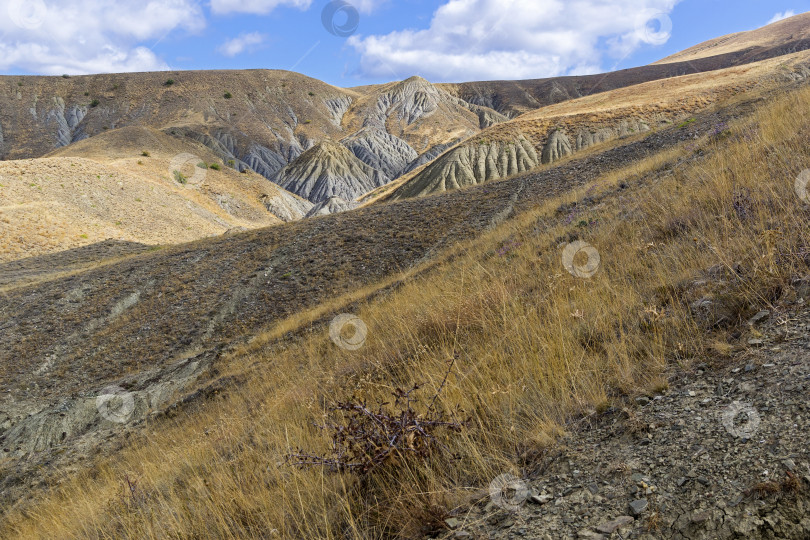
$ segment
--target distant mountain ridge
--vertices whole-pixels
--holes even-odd
[[[810,14],[802,14],[759,29],[714,39],[650,65],[603,74],[518,81],[490,81],[435,85],[419,77],[385,84],[342,89],[293,72],[268,70],[171,72],[111,74],[70,77],[0,76],[0,159],[9,160],[49,157],[94,158],[104,166],[124,166],[132,183],[146,182],[138,189],[153,189],[152,181],[176,191],[169,156],[161,148],[199,157],[203,166],[254,174],[230,176],[221,187],[200,186],[208,199],[187,203],[207,207],[206,226],[191,226],[192,234],[126,235],[114,215],[97,217],[113,225],[105,228],[116,240],[148,242],[161,238],[189,238],[219,233],[230,227],[255,227],[350,209],[357,205],[426,195],[503,178],[549,164],[586,149],[683,120],[721,98],[779,78],[804,78],[808,63],[801,54],[810,48]],[[25,206],[24,184],[17,178],[15,202],[4,211],[15,220],[14,230],[24,230],[23,222],[40,219],[38,206]],[[65,198],[47,182],[41,199],[53,207]],[[253,184],[247,195],[237,179],[250,177],[269,179],[264,190]],[[74,247],[102,233],[79,232],[69,245]],[[102,173],[87,179],[96,190],[105,190]],[[160,156],[160,160],[138,159],[142,151]],[[219,173],[208,171],[208,181],[225,180]],[[115,208],[128,208],[130,200],[115,200]],[[78,229],[87,229],[93,220],[75,222]],[[49,162],[47,169],[62,166],[58,160]],[[181,189],[181,199],[195,192]],[[117,144],[132,135],[132,144]]]

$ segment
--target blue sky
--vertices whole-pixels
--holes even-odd
[[[389,0],[0,0],[0,36],[0,72],[7,74],[73,74],[128,71],[265,68],[294,70],[338,86],[357,86],[420,75],[434,82],[497,79],[516,79],[599,72],[646,64],[705,40],[725,34],[761,27],[776,17],[810,11],[810,0],[411,0],[405,2]]]

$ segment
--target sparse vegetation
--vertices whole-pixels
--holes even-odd
[[[374,538],[422,535],[423,525],[464,502],[469,488],[483,488],[497,473],[526,466],[563,431],[570,418],[592,416],[627,397],[666,386],[661,374],[668,365],[686,365],[716,349],[716,340],[729,341],[731,331],[742,331],[751,307],[766,305],[808,272],[807,247],[810,237],[807,208],[794,194],[795,175],[810,165],[810,89],[767,106],[750,121],[733,125],[727,138],[700,138],[705,157],[683,146],[628,165],[571,194],[548,200],[415,272],[381,295],[361,302],[352,294],[281,322],[221,360],[218,371],[240,381],[232,391],[195,406],[194,414],[177,416],[109,458],[101,458],[94,470],[62,483],[27,516],[15,515],[9,523],[21,536],[68,537],[157,537],[168,522],[179,537],[250,537],[276,530],[280,538]],[[368,411],[333,404],[385,403],[393,389],[418,385],[439,396],[431,407],[456,423],[469,419],[467,430],[433,435],[448,450],[404,460],[392,450],[389,466],[365,468],[376,473],[324,475],[320,467],[284,467],[283,458],[304,447],[307,455],[334,458],[336,429],[353,426],[336,448],[357,448],[354,428],[368,429]],[[352,353],[332,346],[324,329],[311,323],[348,306],[370,326],[368,343]],[[604,264],[590,280],[577,279],[561,269],[559,244],[579,238],[598,248]],[[138,495],[150,502],[136,508],[113,504],[126,471],[134,471]],[[720,327],[701,319],[691,307],[693,300],[711,296],[729,315]],[[584,207],[587,229],[565,220],[574,201]],[[789,484],[759,486],[763,495],[791,489]],[[498,247],[509,246],[508,257],[497,256]],[[330,430],[316,428],[325,418]],[[383,408],[386,419],[397,412]]]
[[[691,118],[687,120],[678,125],[679,128],[682,129],[687,127],[696,121],[696,118]]]
[[[197,167],[198,167],[202,169],[208,169],[209,167],[207,163],[205,162],[199,162],[198,164],[197,162]]]
[[[174,180],[179,183],[185,185],[188,181],[187,177],[177,170],[173,171]]]

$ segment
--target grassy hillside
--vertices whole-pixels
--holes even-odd
[[[65,479],[25,510],[6,515],[0,535],[11,538],[267,538],[359,538],[414,537],[436,529],[451,509],[463,504],[501,473],[525,468],[556,440],[570,419],[623,406],[635,394],[664,392],[667,366],[721,361],[730,351],[743,347],[750,334],[741,321],[775,301],[808,272],[809,211],[794,187],[797,176],[810,165],[810,91],[805,88],[763,105],[753,116],[717,126],[709,133],[665,150],[649,145],[649,154],[567,193],[528,205],[512,204],[517,216],[406,274],[384,294],[372,294],[374,286],[341,296],[311,312],[296,313],[219,362],[218,375],[239,381],[170,417],[154,419],[116,455],[91,457],[85,470]],[[348,412],[332,410],[337,403],[366,404],[395,414],[392,394],[416,385],[414,409],[423,423],[438,414],[461,429],[436,431],[436,439],[424,453],[425,439],[416,434],[395,444],[388,458],[366,473],[331,474],[327,467],[294,467],[298,450],[330,456],[330,432],[312,424],[346,425]],[[369,329],[364,347],[351,351],[334,346],[325,327],[330,311],[355,313]],[[564,259],[575,241],[587,242],[599,255],[599,265],[580,254]],[[501,183],[529,189],[519,178]]]
[[[71,145],[37,159],[0,162],[0,223],[0,262],[85,246],[110,239],[151,244],[175,244],[218,235],[235,228],[255,229],[289,221],[296,208],[302,207],[293,219],[301,218],[312,205],[252,172],[239,173],[200,143],[175,138],[158,130],[126,126]]]

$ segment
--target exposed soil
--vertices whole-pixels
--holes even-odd
[[[524,473],[524,478],[510,477],[512,490],[503,494],[496,488],[509,482],[494,483],[494,498],[487,492],[474,507],[460,509],[449,523],[455,530],[444,537],[501,539],[521,537],[547,539],[574,538],[601,540],[609,538],[670,539],[804,539],[810,537],[810,449],[808,445],[810,418],[806,396],[810,385],[810,341],[807,334],[810,321],[806,300],[791,291],[776,311],[763,311],[751,326],[764,325],[756,331],[737,333],[736,352],[731,359],[720,358],[685,369],[672,368],[668,388],[655,395],[638,397],[624,408],[616,408],[571,422],[567,435]],[[799,294],[810,292],[805,285]]]
[[[88,251],[68,253],[4,266],[5,293],[0,295],[0,412],[0,447],[14,473],[0,480],[3,501],[16,500],[31,480],[26,471],[53,461],[53,444],[71,445],[91,431],[94,440],[105,426],[79,413],[92,397],[105,393],[103,388],[114,385],[143,396],[131,418],[138,420],[151,409],[172,402],[160,383],[175,391],[183,390],[190,378],[209,371],[218,348],[256,334],[285,317],[424,262],[440,250],[481,233],[512,215],[650,154],[716,130],[717,124],[755,109],[755,100],[722,112],[707,114],[685,127],[672,127],[598,154],[586,156],[537,173],[436,196],[372,206],[354,211],[127,256],[122,260],[65,275],[59,273],[88,261]],[[62,423],[42,420],[56,416],[76,419],[67,430]],[[105,256],[120,254],[115,248],[97,248]],[[40,281],[36,286],[19,284],[33,275]],[[50,265],[57,275],[51,279],[42,270]],[[197,361],[190,375],[182,368]],[[185,376],[173,378],[179,368]]]

